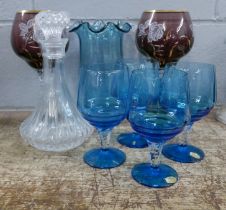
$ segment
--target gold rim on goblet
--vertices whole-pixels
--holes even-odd
[[[42,11],[48,11],[46,10],[20,10],[15,13],[22,13],[24,14],[29,13],[38,13]]]
[[[159,13],[184,13],[189,11],[183,10],[146,10],[143,12],[148,13],[154,13],[152,12]]]

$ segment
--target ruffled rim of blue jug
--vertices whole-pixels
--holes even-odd
[[[91,24],[90,22],[86,21],[79,21],[75,23],[71,28],[70,26],[69,32],[72,32],[78,29],[83,25],[87,25],[88,29],[94,33],[99,33],[103,31],[107,28],[113,26],[120,31],[125,33],[129,32],[132,28],[131,24],[127,22],[117,21],[119,22],[109,22],[111,21],[106,22],[102,20],[96,20]]]

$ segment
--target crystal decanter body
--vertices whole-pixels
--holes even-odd
[[[77,110],[68,90],[64,78],[64,65],[65,47],[68,40],[65,38],[61,38],[62,32],[69,23],[70,20],[66,14],[62,12],[43,12],[38,14],[35,20],[35,34],[36,38],[41,45],[44,65],[43,70],[43,79],[41,83],[41,92],[38,105],[32,115],[21,124],[20,131],[21,135],[26,141],[28,143],[38,149],[48,151],[65,151],[76,147],[82,144],[88,136],[92,134],[92,129],[88,123],[83,119]]]

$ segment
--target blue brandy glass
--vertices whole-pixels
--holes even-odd
[[[112,128],[118,125],[127,116],[128,110],[128,72],[125,65],[120,63],[114,64],[100,64],[84,66],[82,71],[79,85],[78,100],[78,107],[84,118],[92,125],[96,128],[98,133],[101,144],[101,148],[95,148],[85,153],[84,158],[85,162],[92,167],[103,169],[107,169],[116,167],[122,164],[126,160],[126,155],[121,150],[110,147],[110,136]]]
[[[216,83],[215,66],[211,64],[191,62],[181,62],[176,67],[188,73],[189,81],[190,103],[189,102],[190,113],[190,117],[184,131],[184,142],[175,144],[170,144],[166,145],[163,149],[163,155],[168,158],[175,161],[185,163],[192,163],[200,161],[204,158],[204,152],[200,149],[192,145],[188,144],[189,133],[194,122],[198,121],[208,114],[212,109],[216,100]]]
[[[148,145],[146,139],[141,135],[136,132],[126,132],[128,133],[123,133],[119,135],[117,139],[120,144],[130,148],[144,148],[148,147]],[[134,70],[140,70],[143,68],[152,68],[152,64],[145,59],[140,58],[139,61],[135,61],[131,59],[124,59],[124,63],[128,66],[129,74],[130,76]],[[128,114],[127,118],[127,120],[129,116]]]
[[[172,66],[171,67],[167,66],[163,72],[156,69],[149,69],[147,68],[142,70],[134,71],[131,77],[130,87],[129,91],[130,103],[129,120],[133,129],[144,137],[148,143],[150,155],[150,163],[141,163],[134,166],[131,173],[133,178],[139,183],[148,187],[161,188],[170,186],[177,182],[178,178],[177,172],[172,168],[167,165],[160,163],[160,157],[163,145],[167,141],[171,139],[182,131],[186,123],[188,112],[188,84],[187,73],[179,70]]]

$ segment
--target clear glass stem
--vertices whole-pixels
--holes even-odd
[[[190,134],[192,125],[190,124],[188,125],[186,125],[183,132],[183,140],[181,144],[183,146],[189,145],[188,144],[190,138]]]
[[[38,72],[38,76],[40,81],[44,80],[43,79],[43,72]]]
[[[110,146],[111,130],[98,130],[98,133],[101,145],[101,148],[104,149],[108,148]]]
[[[159,143],[151,142],[148,141],[149,154],[150,154],[149,158],[150,158],[149,160],[152,167],[157,168],[161,162],[161,156],[163,145],[163,143]]]

